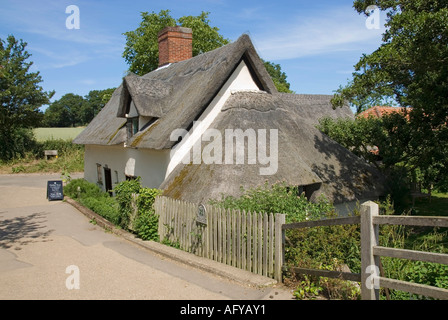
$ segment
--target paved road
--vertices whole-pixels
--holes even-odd
[[[60,179],[59,175],[0,175],[0,299],[177,299],[236,300],[245,299],[292,299],[290,292],[277,288],[254,289],[236,284],[159,256],[90,223],[86,217],[69,204],[61,201],[47,201],[46,196],[46,181],[56,179]],[[80,289],[67,289],[77,283]]]

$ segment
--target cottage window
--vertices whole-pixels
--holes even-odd
[[[99,163],[95,164],[97,165],[97,183],[102,185],[103,183],[102,172],[102,168],[101,164],[97,164]]]
[[[134,117],[132,118],[128,118],[127,123],[127,128],[128,138],[129,138],[136,134],[139,130],[139,119],[138,117]]]

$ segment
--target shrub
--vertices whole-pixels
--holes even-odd
[[[63,190],[64,194],[68,196],[73,199],[77,199],[89,197],[96,198],[105,197],[106,195],[96,184],[88,182],[88,181],[82,178],[77,179],[73,179],[65,186]]]
[[[154,211],[153,206],[155,199],[161,192],[159,189],[142,188],[140,184],[140,177],[134,180],[124,181],[118,184],[114,189],[119,207],[120,216],[119,221],[120,226],[127,229],[132,229],[138,236],[144,240],[159,241],[158,228],[158,217]],[[133,194],[139,194],[136,203],[137,212],[135,212]]]
[[[140,239],[147,240],[159,241],[158,228],[158,217],[155,213],[153,207],[155,199],[162,191],[157,189],[143,188],[140,185],[140,179],[125,181],[118,184],[114,189],[116,196],[115,198],[110,197],[108,193],[103,191],[95,183],[90,183],[83,179],[73,179],[64,187],[64,194],[76,200],[86,207],[113,223],[125,229],[135,232]],[[133,195],[139,195],[134,198]]]
[[[334,208],[324,197],[320,197],[315,204],[305,198],[304,194],[299,195],[298,188],[294,186],[289,186],[285,183],[281,182],[271,186],[267,183],[259,187],[247,190],[241,189],[242,193],[241,197],[226,196],[222,195],[221,200],[210,200],[210,204],[219,206],[228,209],[237,209],[260,213],[264,212],[271,213],[286,213],[286,223],[294,222],[298,222],[310,219],[318,219],[326,215],[334,212]]]
[[[135,228],[138,236],[144,240],[148,240],[159,241],[158,229],[158,225],[159,217],[155,213],[153,206],[155,199],[161,192],[160,190],[156,189],[144,188],[140,188],[139,195],[137,203],[138,211],[138,216],[136,220]]]
[[[9,132],[0,132],[0,161],[5,161],[5,162],[16,159],[20,159],[24,157],[28,151],[36,149],[37,142],[34,138],[32,130],[23,128],[16,128]]]
[[[40,157],[44,157],[44,150],[58,150],[58,156],[65,156],[71,154],[75,152],[84,150],[84,145],[74,144],[71,140],[55,139],[50,139],[52,140],[47,140],[37,143],[37,150],[36,154]]]
[[[119,221],[119,225],[124,228],[128,229],[131,218],[133,212],[132,203],[133,200],[132,195],[134,194],[138,194],[141,188],[140,183],[140,178],[132,180],[127,180],[119,183],[113,190],[116,196],[116,200],[118,204],[120,216]]]
[[[81,178],[72,180],[63,188],[64,195],[65,195],[77,201],[86,207],[113,223],[118,225],[119,217],[118,205],[114,198],[111,198],[108,193],[101,190],[96,184],[89,182]]]
[[[117,224],[119,219],[118,206],[114,199],[106,196],[107,197],[103,197],[97,198],[91,197],[81,198],[80,201],[81,204],[98,214],[112,223]]]
[[[70,141],[61,139],[42,141],[34,141],[31,131],[24,131],[24,135],[19,136],[16,140],[7,142],[5,149],[11,154],[3,160],[0,159],[0,165],[11,168],[12,173],[24,172],[28,173],[41,172],[80,172],[84,170],[84,146],[74,144]],[[44,150],[58,150],[58,156],[50,161],[45,160]],[[9,144],[15,144],[14,146],[9,147]]]

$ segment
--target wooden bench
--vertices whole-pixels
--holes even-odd
[[[53,156],[57,157],[58,155],[58,151],[56,150],[45,150],[44,152],[45,158],[47,161],[49,157],[53,157]]]

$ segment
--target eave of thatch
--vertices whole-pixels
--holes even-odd
[[[320,119],[324,117],[339,118],[345,118],[354,119],[354,115],[350,108],[347,104],[343,106],[334,109],[331,103],[332,95],[304,94],[295,94],[279,93],[283,102],[290,110],[294,112],[306,121],[314,125],[318,124]]]
[[[73,142],[77,144],[100,145],[115,145],[123,143],[126,141],[126,119],[116,117],[116,109],[122,96],[123,85],[120,85],[114,92],[110,100],[89,124],[73,141]]]

